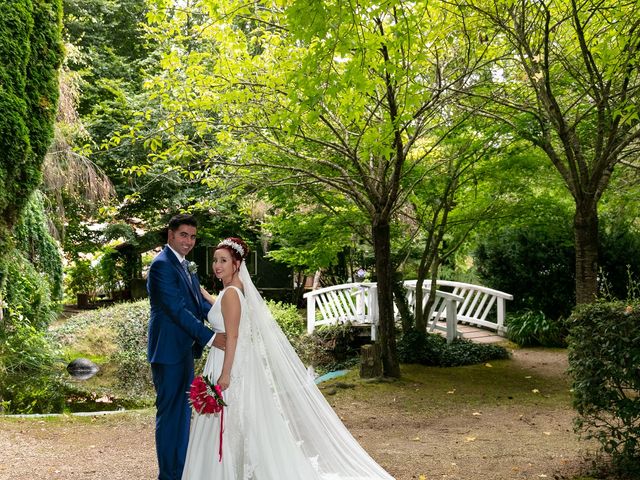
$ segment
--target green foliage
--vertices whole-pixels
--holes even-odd
[[[331,212],[319,206],[314,212],[303,206],[299,205],[298,212],[282,211],[276,215],[270,217],[262,227],[267,231],[273,234],[278,243],[278,248],[269,251],[269,257],[286,264],[299,271],[311,274],[319,270],[328,268],[337,263],[339,254],[352,244],[352,238],[353,234],[348,224],[337,212]],[[355,213],[346,208],[339,209],[344,217],[355,216]],[[322,235],[317,234],[322,231]]]
[[[614,466],[631,476],[640,474],[640,351],[640,304],[636,302],[631,305],[622,302],[598,303],[579,307],[570,319],[569,354],[569,371],[573,381],[574,404],[579,416],[576,421],[576,430],[589,438],[595,438],[600,444],[601,449],[612,457]]]
[[[293,345],[304,364],[313,366],[317,374],[353,367],[358,363],[359,355],[359,339],[356,328],[349,323],[326,326],[322,326],[314,331],[311,335],[303,335],[293,340]]]
[[[58,304],[52,301],[50,288],[46,278],[42,276],[26,258],[17,250],[4,253],[7,257],[8,280],[1,292],[7,305],[26,322],[38,330],[45,330],[55,318],[58,311]]]
[[[115,377],[109,386],[132,396],[143,396],[153,391],[148,363],[146,358],[147,330],[149,315],[149,300],[141,300],[136,302],[122,303],[108,307],[76,314],[63,325],[56,328],[51,332],[52,338],[66,349],[80,349],[85,357],[98,353],[104,356],[101,368],[113,369]],[[84,351],[87,347],[94,350],[93,352]],[[85,338],[89,336],[95,337],[97,334],[101,338]]]
[[[291,304],[269,300],[266,302],[269,309],[274,318],[281,328],[288,339],[291,341],[304,333],[306,329],[305,319],[300,314],[296,306]]]
[[[108,314],[111,319],[115,320],[117,350],[112,359],[117,365],[117,377],[119,386],[130,394],[135,395],[149,394],[153,388],[151,373],[146,355],[147,345],[147,332],[149,317],[149,303],[145,300],[132,303],[126,303],[109,309]]]
[[[512,294],[515,298],[509,304],[509,309],[518,313],[512,321],[533,332],[535,315],[544,320],[537,328],[538,343],[545,337],[555,343],[563,336],[563,328],[556,320],[568,317],[575,303],[575,250],[567,216],[561,215],[557,218],[553,212],[538,212],[542,217],[534,224],[514,225],[489,232],[479,239],[474,258],[476,268],[481,281],[492,287]],[[633,280],[640,272],[640,237],[632,225],[620,222],[613,224],[604,221],[600,231],[600,294],[612,299],[625,298],[633,284]],[[560,208],[551,204],[547,208]],[[541,314],[526,313],[531,311]]]
[[[43,196],[41,192],[35,191],[32,195],[22,216],[14,230],[16,245],[27,257],[37,271],[45,275],[49,283],[53,300],[61,300],[63,275],[62,258],[58,244],[49,232],[44,211]]]
[[[41,179],[41,167],[52,136],[58,96],[58,69],[62,60],[61,29],[62,6],[60,0],[43,0],[36,2],[25,0],[14,0],[0,2],[0,110],[2,114],[0,118],[0,252],[0,321],[4,315],[22,315],[36,331],[49,322],[51,310],[49,286],[35,278],[33,266],[15,251],[14,257],[12,231],[30,197],[31,192],[37,187]],[[8,323],[0,324],[0,333],[9,342],[14,335]],[[19,263],[23,271],[15,270]],[[32,300],[33,304],[22,302]]]
[[[440,357],[440,366],[447,367],[451,367],[465,365],[479,364],[494,360],[501,360],[510,358],[507,349],[499,345],[475,343],[469,340],[463,339],[456,339],[451,343],[446,345]]]
[[[9,307],[3,326],[0,330],[0,409],[8,413],[39,413],[55,411],[61,411],[64,406],[65,400],[64,396],[60,394],[61,386],[58,370],[55,367],[57,352],[42,330],[34,327],[19,311]]]
[[[439,359],[442,351],[445,347],[446,343],[446,339],[439,335],[432,334],[412,329],[403,334],[398,343],[398,354],[399,358],[402,363],[420,364],[424,365],[433,366],[439,365]]]
[[[484,363],[488,361],[508,358],[508,352],[504,347],[497,345],[474,343],[465,339],[456,339],[449,344],[443,336],[436,334],[431,334],[413,329],[403,334],[398,343],[398,350],[399,358],[402,363],[414,363],[431,366],[449,367]]]
[[[108,293],[113,294],[115,291],[124,289],[126,285],[126,279],[128,278],[127,271],[128,266],[125,257],[116,250],[106,246],[102,255],[96,268],[97,272],[97,280],[99,285]]]
[[[143,398],[152,394],[153,390],[150,370],[146,355],[149,314],[149,300],[141,300],[136,302],[124,303],[101,309],[77,314],[52,332],[53,338],[63,346],[70,348],[74,345],[86,345],[85,334],[99,334],[112,345],[100,345],[101,353],[105,355],[105,364],[113,365],[116,378],[113,386],[128,396]],[[288,336],[293,337],[304,331],[303,321],[295,306],[269,301],[268,306],[273,315]],[[95,346],[100,343],[98,339],[93,339],[91,343]],[[93,331],[89,327],[96,327]]]
[[[58,87],[58,69],[62,61],[61,30],[62,7],[60,0],[45,0],[34,2],[23,0],[14,0],[0,3],[0,57],[3,61],[0,67],[0,109],[3,113],[0,123],[0,209],[0,237],[5,236],[17,221],[32,192],[40,182],[42,164],[53,133],[53,124],[57,109]]]
[[[552,318],[567,317],[575,304],[575,288],[574,284],[575,270],[574,251],[571,232],[567,222],[565,228],[556,228],[551,225],[541,225],[517,226],[498,229],[479,240],[474,259],[478,274],[484,283],[490,287],[512,294],[514,298],[508,307],[516,311],[529,309],[543,312],[546,317]]]
[[[638,283],[635,279],[640,278],[640,232],[631,224],[618,218],[614,223],[610,220],[601,222],[600,235],[599,262],[601,269],[600,294],[610,300],[621,300],[630,298],[634,286]]]
[[[92,261],[89,259],[77,258],[67,269],[67,273],[69,277],[69,288],[73,294],[87,294],[94,299],[97,289],[98,275],[97,269],[92,265]]]
[[[521,346],[529,346],[562,347],[566,346],[566,337],[568,333],[565,325],[563,319],[550,319],[541,311],[524,310],[513,314],[508,314],[507,319],[508,330],[507,335],[510,340]]]

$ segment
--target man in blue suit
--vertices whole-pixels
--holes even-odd
[[[200,358],[206,345],[223,349],[226,340],[224,334],[216,334],[204,325],[204,321],[211,306],[202,296],[197,275],[189,270],[185,257],[196,244],[197,222],[192,215],[179,214],[169,221],[167,245],[151,264],[147,281],[151,309],[148,334],[148,359],[151,364],[152,375],[156,394],[156,447],[159,470],[158,480],[181,480],[188,442],[191,413],[188,398],[188,392],[194,376],[194,358]]]

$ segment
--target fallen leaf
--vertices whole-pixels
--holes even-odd
[[[420,437],[417,437],[413,438],[413,441],[420,441],[421,439]]]
[[[537,389],[532,389],[532,393],[537,394],[541,392]]]
[[[551,432],[548,432],[547,431],[543,432],[545,435],[551,435]]]
[[[489,363],[485,363],[485,367],[492,368],[492,365]]]
[[[427,480],[427,479],[426,475],[420,474],[418,480]]]

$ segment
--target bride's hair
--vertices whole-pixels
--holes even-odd
[[[216,251],[220,249],[224,249],[228,250],[234,259],[240,262],[248,257],[249,248],[245,242],[241,238],[237,237],[228,237],[220,242],[214,251]]]

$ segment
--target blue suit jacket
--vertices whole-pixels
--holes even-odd
[[[199,282],[196,274],[191,274],[191,284],[176,255],[166,246],[161,253],[153,260],[148,273],[147,284],[151,307],[148,331],[148,343],[147,356],[150,363],[175,364],[184,360],[186,356],[192,354],[196,358],[201,356],[203,348],[212,337],[213,331],[206,327],[203,322],[211,306],[201,295]]]

